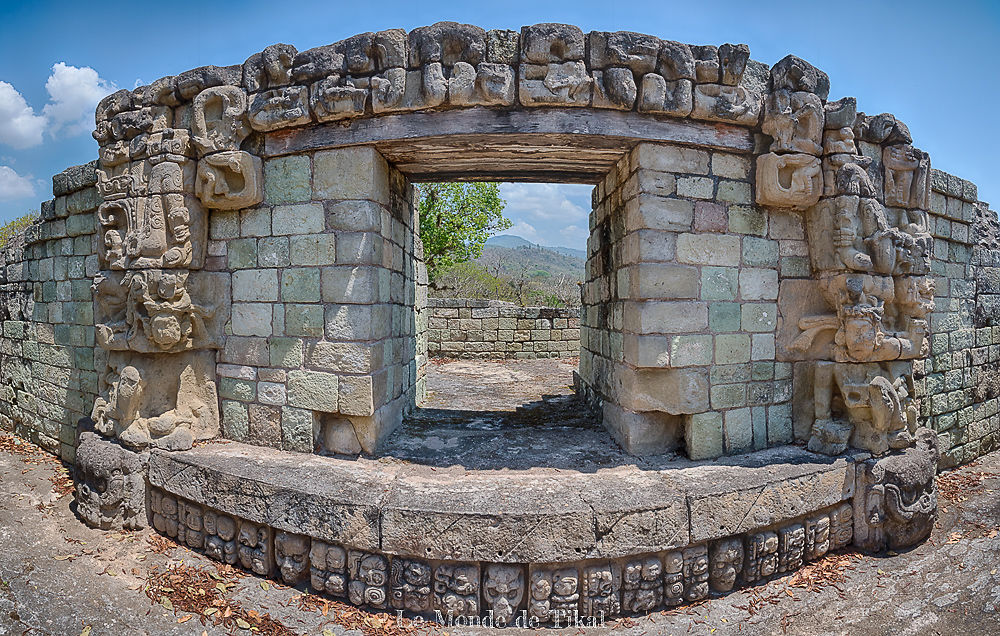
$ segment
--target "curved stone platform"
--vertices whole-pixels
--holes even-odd
[[[547,468],[524,470],[482,470],[414,464],[392,456],[374,460],[309,456],[234,443],[212,444],[181,452],[154,451],[149,462],[154,527],[192,547],[229,559],[264,575],[277,575],[294,584],[298,575],[281,565],[296,548],[312,568],[311,587],[378,609],[399,608],[421,613],[453,607],[445,602],[406,602],[406,572],[474,572],[476,604],[461,606],[455,614],[478,614],[492,608],[486,594],[492,575],[519,589],[509,603],[516,609],[526,603],[531,591],[553,576],[575,578],[581,615],[645,612],[663,604],[674,605],[731,589],[735,580],[750,584],[775,573],[796,570],[803,562],[849,543],[853,532],[851,508],[857,470],[867,455],[826,457],[790,445],[710,463],[668,457],[644,459],[644,467],[624,464],[588,472]],[[587,602],[588,579],[607,583],[603,602],[595,591]],[[372,579],[383,591],[367,597],[359,586]],[[227,536],[212,535],[231,516],[233,531]],[[657,592],[644,601],[635,596],[641,584]],[[327,586],[331,574],[340,576],[344,585]],[[677,574],[676,593],[671,592],[670,574]],[[356,596],[350,596],[351,582],[358,582]]]

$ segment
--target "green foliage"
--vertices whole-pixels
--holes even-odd
[[[28,213],[7,223],[0,227],[0,247],[4,246],[8,243],[19,233],[34,222],[38,217],[38,213],[35,209]]]
[[[479,257],[489,236],[512,226],[511,221],[502,215],[506,202],[499,196],[499,185],[495,183],[471,182],[467,183],[440,183],[420,184],[419,191],[420,236],[424,247],[424,254],[430,280],[435,282],[444,268]]]

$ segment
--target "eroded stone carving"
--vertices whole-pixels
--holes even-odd
[[[503,564],[487,564],[484,569],[482,594],[485,607],[493,612],[494,619],[500,624],[506,625],[511,623],[514,616],[521,606],[525,596],[525,580],[523,568],[519,566]]]
[[[206,208],[227,210],[247,208],[255,205],[263,200],[263,165],[260,157],[239,150],[220,152],[203,157],[198,163],[195,191]]]
[[[678,551],[667,552],[663,559],[664,567],[664,602],[669,607],[680,605],[684,600],[684,561],[682,553]]]
[[[830,515],[830,545],[829,550],[833,551],[844,547],[852,543],[854,530],[853,508],[850,503],[845,502],[834,508]]]
[[[908,145],[894,145],[885,147],[883,151],[883,163],[885,167],[885,205],[907,208],[927,209],[930,191],[930,160],[927,154]]]
[[[204,155],[216,152],[230,150],[238,150],[241,143],[250,134],[250,127],[247,118],[248,99],[246,93],[240,88],[233,86],[217,86],[201,91],[194,100],[192,111],[192,139],[200,154]]]
[[[178,533],[177,538],[178,542],[199,550],[203,548],[204,544],[205,535],[203,527],[203,515],[201,506],[193,503],[182,501],[178,501]]]
[[[624,565],[622,573],[622,597],[621,604],[624,611],[630,613],[646,613],[661,605],[663,601],[663,564],[658,556],[650,556],[642,559],[629,560]]]
[[[244,520],[240,523],[238,555],[242,567],[264,577],[270,576],[274,569],[274,530],[267,526]]]
[[[522,51],[519,69],[519,95],[521,103],[526,106],[560,105],[565,106],[586,106],[590,104],[594,79],[588,74],[584,58],[585,49],[583,33],[578,27],[560,24],[539,24],[523,29],[521,41]]]
[[[340,76],[335,75],[320,80],[310,86],[310,103],[313,113],[318,121],[323,122],[336,121],[360,116],[364,114],[369,93],[368,89],[344,84]]]
[[[126,446],[139,449],[153,446],[167,450],[183,450],[191,448],[194,440],[214,437],[218,432],[218,400],[215,383],[214,352],[199,352],[184,356],[147,356],[122,352],[112,352],[108,360],[108,366],[99,383],[100,395],[95,402],[92,415],[96,430],[104,435],[114,435]],[[150,384],[156,384],[157,392],[147,390]]]
[[[804,523],[805,539],[804,558],[807,560],[815,560],[823,556],[829,551],[831,543],[831,522],[829,514],[819,514],[807,518]]]
[[[146,197],[131,197],[107,201],[100,206],[97,215],[100,224],[98,254],[102,267],[118,270],[131,269],[200,267],[204,257],[207,235],[207,217],[194,197],[176,192],[164,194],[152,194]],[[166,171],[159,171],[160,177],[181,179],[179,170],[173,177]],[[156,167],[177,165],[164,163]]]
[[[301,535],[280,531],[276,531],[274,539],[274,549],[275,563],[285,584],[294,585],[305,578],[309,574],[310,564],[309,555],[311,546],[309,538]]]
[[[308,89],[302,86],[292,86],[260,92],[253,96],[249,110],[249,119],[251,127],[255,130],[264,131],[269,131],[281,128],[303,125],[310,122],[309,98]]]
[[[823,178],[820,158],[805,154],[783,154],[769,153],[761,155],[757,158],[757,188],[756,199],[759,204],[776,207],[799,209],[807,209],[818,202],[823,190]]]
[[[744,560],[744,546],[741,538],[736,537],[717,541],[711,544],[709,553],[710,563],[709,581],[712,591],[719,593],[727,592],[733,589],[739,574],[743,570]]]
[[[771,530],[763,532],[753,533],[746,536],[746,555],[743,573],[743,579],[749,584],[771,576],[777,571],[778,563],[778,550],[779,542],[777,534]]]
[[[821,154],[824,125],[824,117],[823,104],[818,96],[809,92],[799,91],[777,90],[769,95],[766,105],[762,131],[773,138],[771,152],[787,152],[802,153],[817,156]]]
[[[152,489],[151,496],[152,525],[158,532],[172,538],[176,538],[178,534],[178,526],[177,509],[178,503],[176,497],[156,489]]]
[[[727,121],[745,125],[757,125],[761,115],[765,77],[760,85],[752,85],[744,80],[749,61],[749,48],[743,44],[736,45],[726,44],[718,48],[710,46],[691,47],[695,58],[695,74],[697,82],[694,87],[692,117],[712,121]]]
[[[388,605],[388,589],[389,576],[387,559],[382,555],[350,550],[348,554],[348,571],[349,575],[348,598],[355,605],[364,605],[378,609],[385,609]]]
[[[688,601],[699,600],[708,597],[709,587],[709,561],[707,545],[698,545],[686,548],[683,552],[684,574],[684,598]]]
[[[102,439],[94,433],[85,432],[80,435],[74,472],[77,512],[87,525],[104,530],[115,528],[140,529],[146,525],[145,498],[145,481],[143,473],[143,457],[116,444]]]
[[[313,589],[324,592],[336,597],[346,597],[348,593],[347,558],[347,551],[342,547],[314,539],[313,538],[310,551],[310,584]]]
[[[390,605],[396,609],[402,609],[416,613],[429,612],[432,608],[432,567],[427,563],[411,559],[396,558],[392,560],[390,582]]]
[[[238,524],[237,520],[231,516],[211,510],[206,510],[203,519],[205,535],[205,554],[214,560],[232,565],[236,564],[238,560],[238,546],[237,542]]]
[[[556,569],[550,568],[532,569],[530,576],[530,596],[528,604],[528,616],[543,622],[548,622],[565,619],[578,610],[580,597],[580,579],[579,572],[576,567],[569,567]]]
[[[915,435],[916,444],[896,454],[892,454],[877,460],[869,460],[861,474],[862,482],[856,491],[864,506],[864,516],[856,526],[855,544],[865,550],[878,551],[885,549],[897,550],[911,546],[927,538],[932,530],[937,510],[937,494],[935,484],[939,454],[936,434],[932,429],[918,428]]]
[[[583,568],[583,577],[581,611],[582,616],[601,616],[605,617],[616,616],[621,612],[620,594],[621,584],[621,572],[619,567],[613,564],[603,564],[601,565],[588,565]]]
[[[479,586],[480,572],[477,564],[443,564],[437,566],[434,571],[434,609],[441,611],[443,615],[460,616],[479,616]]]
[[[778,553],[779,557],[778,564],[778,572],[790,572],[799,569],[802,565],[805,554],[805,544],[806,540],[805,529],[802,524],[795,524],[782,528],[778,531],[779,545]]]

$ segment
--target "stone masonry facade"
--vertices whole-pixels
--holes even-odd
[[[428,303],[428,353],[430,357],[485,359],[528,359],[578,356],[580,351],[580,324],[579,311],[567,308],[537,307],[523,307],[504,302],[453,298],[429,298]]]

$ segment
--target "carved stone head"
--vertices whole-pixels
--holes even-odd
[[[738,537],[736,538],[724,539],[713,543],[710,548],[710,564],[709,580],[712,590],[718,592],[728,592],[734,587],[738,573],[743,569],[744,551],[742,540]]]
[[[293,585],[303,579],[309,569],[309,554],[310,546],[308,537],[279,531],[275,537],[275,561],[285,583]]]
[[[94,433],[83,433],[77,451],[77,459],[75,475],[77,512],[89,526],[102,529],[143,527],[145,521],[145,495],[141,461],[138,454],[126,450],[115,444],[102,439]]]
[[[489,609],[494,612],[494,617],[498,624],[508,624],[524,598],[525,587],[523,570],[519,566],[500,564],[489,564],[485,569],[483,589],[484,599]]]

